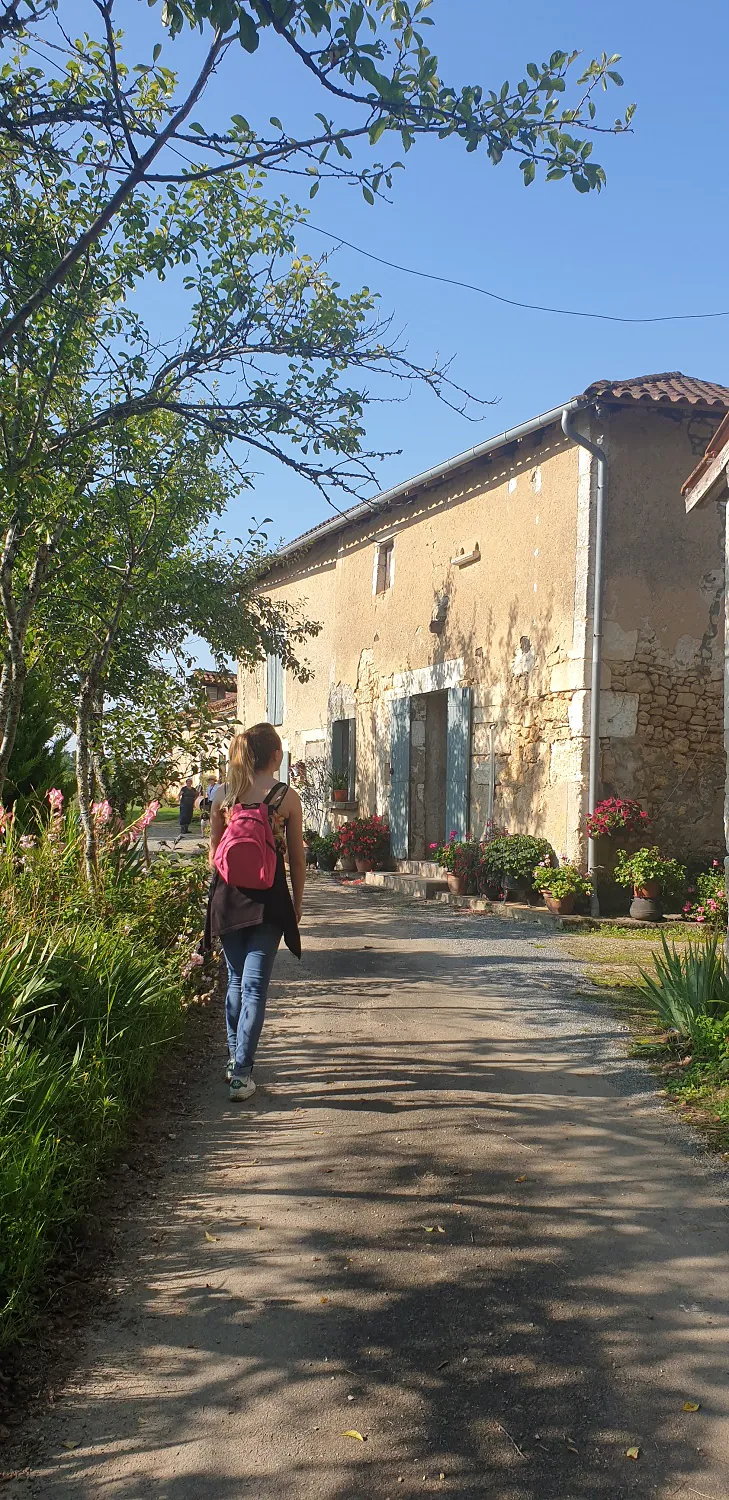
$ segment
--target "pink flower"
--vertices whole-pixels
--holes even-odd
[[[27,851],[34,849],[36,846],[36,838],[31,835],[23,835],[20,840],[20,848]]]
[[[92,814],[99,826],[103,826],[109,823],[112,817],[113,810],[109,801],[105,798],[103,801],[92,804]]]
[[[713,861],[713,868],[719,868],[719,860],[715,859]]]
[[[196,952],[190,955],[189,962],[192,967],[199,967],[204,965],[204,956]]]
[[[159,809],[160,804],[158,800],[153,800],[148,804],[139,820],[139,825],[140,829],[147,827],[154,819]]]
[[[0,802],[0,834],[3,833],[8,825],[8,815],[3,805]]]
[[[703,912],[700,908],[696,914],[696,921],[699,923],[703,923],[706,919]]]
[[[54,816],[60,816],[63,807],[64,795],[60,789],[56,788],[50,788],[46,795],[49,802],[51,811]]]
[[[691,903],[687,902],[682,909],[685,914],[691,913],[692,908]]]

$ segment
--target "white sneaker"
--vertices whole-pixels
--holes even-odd
[[[243,1102],[252,1096],[256,1090],[256,1086],[252,1076],[242,1078],[231,1077],[229,1095],[230,1100],[238,1102]]]

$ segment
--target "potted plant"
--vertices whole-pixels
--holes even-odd
[[[482,867],[484,854],[482,843],[474,839],[458,839],[452,831],[449,841],[442,845],[432,844],[429,849],[435,863],[446,872],[450,893],[461,896],[476,893],[479,883],[479,873]]]
[[[623,910],[623,898],[615,876],[616,860],[621,849],[631,854],[644,843],[649,821],[648,814],[637,799],[609,797],[597,804],[593,813],[587,816],[586,827],[588,838],[594,840],[594,866],[601,913],[608,914]]]
[[[575,900],[578,895],[586,896],[591,893],[592,887],[589,877],[585,876],[574,866],[566,863],[554,868],[548,861],[537,866],[533,876],[534,887],[542,893],[548,909],[555,915],[570,915],[574,908]]]
[[[534,884],[533,879],[535,869],[546,862],[556,866],[556,856],[549,842],[544,838],[522,834],[514,834],[497,837],[485,846],[484,857],[485,875],[491,882],[500,881],[505,894],[527,903]]]
[[[641,848],[631,854],[619,850],[615,866],[615,880],[619,884],[633,887],[633,898],[629,914],[636,919],[660,921],[663,915],[661,898],[677,894],[685,883],[686,871],[675,859],[664,857],[656,846]]]
[[[356,868],[359,873],[365,873],[374,869],[376,865],[384,865],[389,856],[389,822],[378,814],[368,816],[354,819],[347,826],[351,831],[348,837],[349,850],[354,857]]]
[[[355,836],[354,819],[340,825],[334,835],[341,868],[344,873],[354,873],[356,869],[355,855],[353,841]]]
[[[314,852],[318,869],[323,872],[333,872],[337,862],[338,855],[337,838],[335,834],[317,836],[314,846]]]
[[[347,772],[335,772],[332,777],[332,787],[333,801],[342,803],[347,802],[349,793],[349,777]]]
[[[303,831],[303,835],[307,867],[316,864],[315,846],[318,838],[318,834],[316,830],[306,826]]]

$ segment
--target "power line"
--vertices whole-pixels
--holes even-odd
[[[680,321],[704,320],[729,317],[729,310],[712,312],[659,315],[651,317],[630,317],[534,304],[507,297],[480,286],[457,279],[417,269],[394,262],[350,242],[343,237],[318,225],[307,219],[302,222],[303,227],[310,228],[348,248],[356,253],[391,269],[413,276],[470,291],[511,307],[575,318],[590,319],[622,324],[653,324]]]

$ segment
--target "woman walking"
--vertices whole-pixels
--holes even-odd
[[[219,936],[227,963],[226,1019],[229,1057],[226,1073],[232,1101],[244,1101],[254,1093],[253,1063],[264,1020],[267,994],[274,963],[282,937],[292,953],[301,957],[301,945],[298,927],[301,916],[306,865],[301,802],[296,792],[277,779],[284,753],[281,741],[272,725],[263,722],[235,736],[230,744],[227,783],[216,788],[211,809],[210,865],[214,872],[208,907],[206,943]],[[253,819],[265,808],[275,846],[275,872],[271,886],[247,889],[227,882],[216,867],[215,857],[235,808],[250,809]],[[287,851],[293,896],[289,891],[283,852]]]

